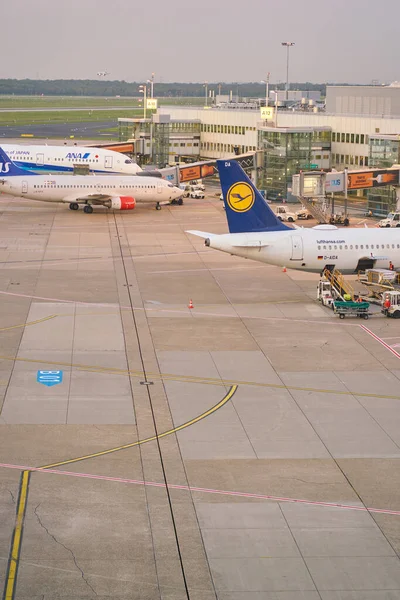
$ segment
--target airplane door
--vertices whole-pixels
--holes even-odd
[[[162,193],[162,187],[164,186],[162,186],[160,181],[158,181],[157,184],[157,193],[160,194]]]
[[[291,238],[292,244],[292,253],[291,260],[302,260],[303,258],[303,244],[302,239],[301,237],[297,235],[293,235]]]
[[[39,165],[44,165],[44,154],[42,153],[37,153],[36,156],[36,165],[41,166]]]
[[[22,193],[27,193],[28,191],[28,182],[26,181],[22,181]]]
[[[113,165],[113,157],[111,156],[105,156],[105,160],[104,167],[110,169],[112,169]]]

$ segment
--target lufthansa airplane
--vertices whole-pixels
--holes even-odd
[[[360,270],[372,268],[389,268],[390,261],[396,266],[400,266],[400,229],[358,228],[344,228],[340,229],[333,225],[318,225],[312,228],[290,228],[279,220],[237,162],[231,160],[217,162],[230,234],[216,234],[193,230],[188,233],[204,238],[206,246],[234,255],[287,268],[312,272],[321,272],[326,268],[335,268],[346,274],[356,273]]]
[[[16,166],[31,171],[42,173],[72,173],[75,166],[85,166],[92,172],[100,174],[115,173],[134,175],[143,170],[127,156],[118,152],[106,149],[74,146],[30,145],[2,144],[3,149]]]
[[[49,202],[68,203],[71,210],[78,210],[80,204],[84,205],[84,213],[93,213],[93,205],[99,205],[116,210],[131,210],[135,208],[136,202],[155,202],[158,210],[162,204],[174,201],[182,205],[183,190],[161,178],[149,177],[135,175],[131,176],[114,174],[109,176],[101,175],[41,175],[22,169],[14,164],[0,146],[0,192],[14,196]]]

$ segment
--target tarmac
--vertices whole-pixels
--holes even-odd
[[[64,207],[0,195],[0,548],[0,585],[4,600],[86,600],[97,597],[112,600],[400,600],[400,351],[400,322],[376,314],[369,320],[341,319],[315,301],[318,275],[292,271],[248,261],[205,248],[201,240],[185,233],[189,228],[224,233],[227,229],[222,203],[210,193],[204,201],[187,199],[183,206],[170,206],[158,211],[146,204],[129,213],[98,209],[90,215]]]

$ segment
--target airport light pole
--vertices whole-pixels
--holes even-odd
[[[143,118],[146,119],[146,113],[147,95],[147,84],[145,84],[139,86],[139,92],[142,93],[143,93],[143,105],[144,113]]]
[[[266,79],[261,81],[261,83],[265,83],[266,85],[266,102],[265,106],[268,107],[269,95],[269,88],[270,72],[268,72],[267,75]]]
[[[148,78],[147,83],[150,83],[151,87],[151,93],[150,97],[153,98],[154,96],[154,79],[155,75],[154,71],[151,75],[151,79],[149,79]]]
[[[278,122],[278,92],[277,90],[273,90],[273,92],[275,95],[275,116],[274,114],[275,127],[276,129]]]
[[[207,108],[208,104],[208,82],[206,81],[203,86],[204,88],[205,86],[205,105]]]
[[[294,46],[296,44],[293,42],[282,42],[281,45],[286,47],[287,51],[287,56],[286,81],[286,92],[285,97],[286,95],[286,100],[288,100],[289,84],[289,51],[290,47]]]

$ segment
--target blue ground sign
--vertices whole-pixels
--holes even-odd
[[[50,387],[61,383],[63,379],[63,371],[47,370],[39,370],[37,373],[37,382]]]

